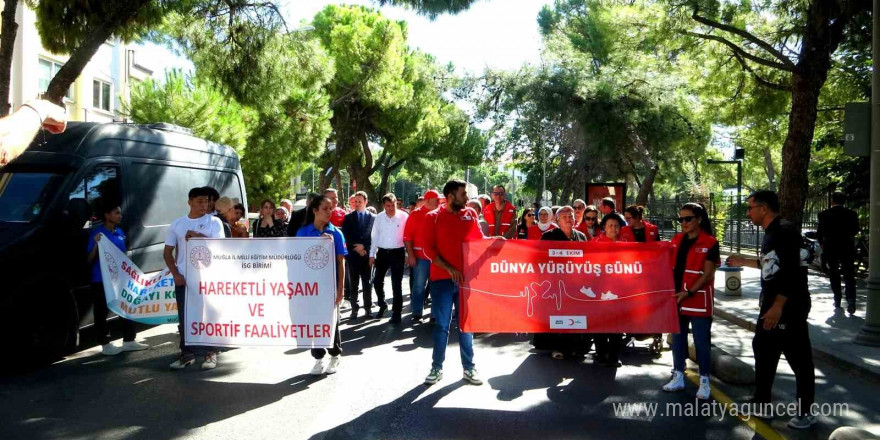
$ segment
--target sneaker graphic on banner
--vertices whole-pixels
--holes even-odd
[[[603,300],[611,300],[616,299],[619,297],[617,295],[609,291],[606,291],[608,292],[602,293],[601,298]]]
[[[587,296],[587,297],[594,298],[596,297],[596,295],[591,288],[592,287],[583,287],[580,289],[580,293],[581,293]]]

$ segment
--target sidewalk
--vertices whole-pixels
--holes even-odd
[[[833,298],[828,279],[811,270],[808,281],[811,294],[812,308],[809,316],[810,336],[815,357],[824,359],[854,371],[880,377],[880,347],[873,347],[858,345],[852,342],[864,322],[864,310],[866,303],[866,291],[863,281],[857,279],[857,313],[853,316],[846,314],[844,309],[833,309]],[[760,273],[759,269],[745,268],[742,274],[742,297],[727,296],[724,292],[724,273],[719,271],[716,276],[715,316],[731,322],[739,326],[753,331],[759,312],[758,306],[760,290]],[[846,307],[845,298],[842,305]]]

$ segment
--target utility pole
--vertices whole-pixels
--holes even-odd
[[[872,14],[873,27],[872,62],[873,66],[872,77],[871,99],[870,170],[870,225],[869,248],[869,275],[867,283],[868,294],[866,308],[865,321],[859,332],[854,338],[854,342],[861,345],[880,346],[880,78],[878,74],[880,50],[880,26],[876,14]],[[873,0],[873,11],[880,11],[880,0]]]

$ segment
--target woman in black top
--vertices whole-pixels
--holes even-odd
[[[261,203],[260,218],[255,221],[252,228],[254,237],[283,237],[285,234],[285,228],[283,223],[279,220],[275,219],[274,215],[276,210],[274,201],[267,199]]]
[[[517,228],[517,239],[528,239],[528,231],[531,226],[535,224],[535,211],[531,208],[525,208],[519,220]]]
[[[563,359],[567,356],[581,356],[589,351],[592,341],[588,334],[578,333],[536,333],[533,337],[532,344],[539,350],[551,350],[551,354],[554,359]],[[575,229],[574,210],[571,206],[564,206],[557,211],[557,228],[547,231],[541,236],[541,240],[587,242],[586,236],[581,232]]]

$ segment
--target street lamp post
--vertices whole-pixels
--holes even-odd
[[[707,159],[707,164],[735,164],[737,167],[737,203],[736,210],[737,232],[737,253],[741,252],[741,240],[742,218],[741,210],[742,194],[742,164],[743,150],[738,148],[735,154],[736,160],[721,160]]]
[[[872,346],[880,346],[880,208],[880,163],[880,77],[877,70],[880,66],[880,46],[880,24],[875,14],[872,18],[873,24],[873,43],[872,48],[873,58],[870,141],[871,145],[870,164],[870,225],[869,248],[869,275],[867,283],[868,292],[864,324],[854,338],[856,344]],[[880,0],[873,0],[873,11],[880,11]]]

